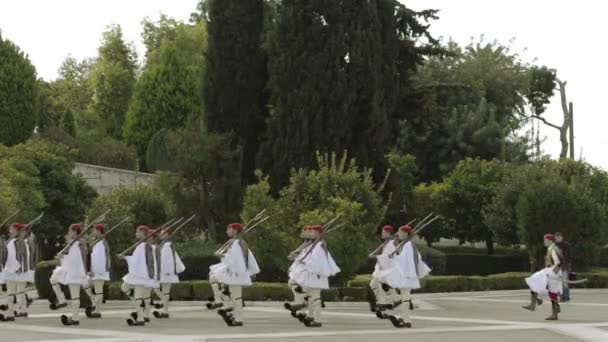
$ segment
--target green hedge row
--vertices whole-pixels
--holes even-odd
[[[527,255],[492,255],[470,254],[452,254],[446,253],[446,275],[462,275],[466,276],[475,275],[486,276],[484,275],[498,274],[512,272],[528,272],[530,267],[529,260]]]
[[[457,292],[478,291],[522,289],[526,288],[525,278],[529,276],[529,273],[505,273],[487,276],[433,276],[423,279],[421,285],[423,287],[415,292],[422,293]],[[371,279],[371,275],[361,275],[348,282],[348,287],[357,288],[366,287]]]
[[[506,273],[487,276],[432,276],[423,280],[421,289],[414,291],[418,293],[460,292],[477,291],[526,289],[525,279],[530,273],[525,273]],[[323,301],[366,301],[371,295],[368,285],[372,275],[361,275],[348,282],[347,287],[331,288],[322,292]],[[272,283],[256,282],[253,287],[244,288],[243,295],[247,301],[279,301],[292,300],[291,291],[285,283]],[[184,281],[172,287],[171,295],[173,300],[206,300],[212,296],[212,291],[208,281]],[[51,266],[47,261],[38,265],[36,276],[36,285],[40,297],[53,299],[54,295],[50,287],[49,281]],[[589,282],[576,286],[587,288],[608,288],[608,270],[595,270],[594,272],[579,274],[579,278],[587,278]],[[120,288],[121,282],[111,282],[106,284],[104,292],[108,300],[127,300]],[[81,294],[81,298],[87,297]]]

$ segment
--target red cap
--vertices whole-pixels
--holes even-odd
[[[103,224],[96,224],[95,226],[95,230],[96,230],[102,233],[102,234],[105,233],[105,225]]]
[[[69,230],[76,232],[78,234],[82,233],[81,232],[81,225],[78,223],[74,223],[69,226]]]
[[[413,230],[413,228],[412,227],[408,225],[404,225],[399,228],[399,231],[407,233],[411,233]]]
[[[390,225],[386,225],[383,227],[383,231],[390,232],[391,234],[394,230],[394,227]]]
[[[555,237],[554,236],[553,234],[545,234],[544,237],[544,239],[548,240],[553,241]]]
[[[26,226],[26,224],[20,223],[13,223],[12,225],[11,223],[11,228],[13,228],[18,231],[19,231],[23,230]]]
[[[309,227],[310,230],[319,232],[323,232],[323,226],[321,225],[313,225]]]
[[[238,223],[232,223],[227,226],[228,230],[229,229],[240,231],[243,229],[243,228],[242,224]]]
[[[144,225],[139,225],[136,229],[136,231],[142,231],[147,232],[151,229],[148,226]]]

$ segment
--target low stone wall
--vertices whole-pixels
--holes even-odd
[[[141,184],[150,184],[153,180],[155,176],[154,174],[145,173],[133,171],[86,164],[77,163],[73,171],[74,174],[80,174],[86,181],[92,187],[101,195],[107,194],[121,187],[130,187]]]

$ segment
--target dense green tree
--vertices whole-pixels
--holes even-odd
[[[71,110],[68,109],[62,116],[61,119],[60,123],[60,127],[64,132],[73,137],[76,135],[74,117]]]
[[[242,192],[239,179],[238,159],[241,152],[233,149],[230,145],[231,137],[209,131],[202,126],[199,120],[194,120],[188,127],[176,130],[167,137],[168,143],[167,148],[174,161],[176,171],[173,175],[175,181],[166,183],[165,191],[171,195],[177,206],[179,215],[185,215],[193,212],[198,214],[197,221],[199,227],[203,228],[211,240],[215,241],[224,235],[225,225],[235,220],[241,208]]]
[[[256,256],[265,269],[287,271],[290,262],[285,258],[277,258],[277,255],[286,255],[300,243],[299,233],[304,225],[323,224],[341,212],[339,221],[345,224],[328,238],[329,249],[341,269],[338,279],[347,280],[354,275],[358,267],[363,263],[374,244],[374,234],[381,223],[386,211],[386,206],[382,199],[383,183],[379,186],[374,183],[370,169],[361,170],[353,159],[348,159],[346,155],[338,159],[335,154],[330,155],[317,155],[318,167],[312,170],[301,169],[292,173],[289,184],[280,191],[279,199],[274,200],[270,193],[269,179],[258,172],[259,182],[247,187],[241,219],[246,222],[264,208],[270,217],[266,222],[257,227],[255,232],[247,237],[248,244],[256,251]]]
[[[27,160],[36,167],[39,180],[40,190],[44,198],[42,209],[45,213],[44,217],[36,228],[40,243],[44,243],[47,248],[43,249],[43,258],[52,257],[64,242],[65,229],[69,224],[80,221],[84,218],[85,210],[92,202],[96,195],[94,189],[87,185],[83,178],[72,173],[74,165],[70,158],[74,157],[66,146],[42,140],[34,140],[24,144],[17,145],[10,149],[4,149],[2,158],[13,157]]]
[[[550,96],[540,82],[535,82],[531,76],[539,67],[526,64],[509,47],[496,42],[486,43],[482,40],[462,48],[452,42],[447,43],[447,57],[431,57],[416,74],[416,88],[413,96],[409,97],[407,106],[412,109],[401,123],[401,133],[398,145],[401,150],[415,155],[424,181],[439,180],[456,166],[459,161],[468,157],[488,160],[497,159],[516,162],[530,160],[531,142],[529,137],[515,134],[526,120],[528,103],[539,109],[546,104]]]
[[[178,128],[186,125],[188,116],[197,117],[201,115],[201,82],[203,74],[203,55],[206,44],[206,30],[204,24],[193,26],[181,24],[175,28],[175,39],[164,39],[157,51],[151,55],[141,77],[137,83],[127,116],[124,131],[124,136],[128,144],[135,147],[141,160],[144,161],[147,147],[150,140],[162,128],[171,129]]]
[[[153,57],[154,53],[160,48],[161,44],[164,39],[175,40],[176,36],[176,28],[182,23],[164,14],[161,14],[159,20],[155,22],[148,18],[145,18],[142,22],[143,29],[142,34],[143,42],[146,48],[146,52],[145,56],[147,60]]]
[[[7,145],[13,145],[27,140],[33,133],[37,117],[36,107],[37,93],[37,85],[36,70],[25,53],[20,50],[18,46],[0,35],[0,143]]]
[[[384,156],[391,148],[395,135],[391,134],[398,112],[399,104],[411,85],[411,76],[427,55],[435,52],[434,43],[422,21],[434,18],[434,11],[415,12],[392,0],[376,0],[363,3],[356,1],[305,1],[285,0],[277,5],[277,15],[267,41],[270,68],[269,87],[272,92],[267,134],[259,155],[260,166],[269,173],[274,187],[287,183],[290,167],[309,167],[315,164],[314,151],[339,151],[347,149],[364,165],[374,167],[377,179],[381,176],[385,167]]]
[[[222,133],[231,133],[235,140],[233,145],[239,145],[241,150],[241,179],[244,184],[254,180],[254,172],[256,165],[256,157],[259,147],[259,141],[265,129],[266,107],[268,96],[266,89],[267,76],[267,57],[262,48],[265,0],[209,0],[202,16],[206,18],[209,36],[207,53],[205,79],[203,85],[206,124],[210,130]]]
[[[505,172],[505,167],[502,163],[498,162],[475,159],[467,159],[459,162],[455,169],[445,178],[446,189],[443,193],[444,201],[442,213],[445,218],[453,222],[455,237],[464,242],[474,242],[485,241],[489,254],[493,254],[495,238],[492,230],[485,224],[483,215],[485,206],[493,200],[497,187],[502,182]]]
[[[103,128],[106,135],[119,139],[123,137],[123,127],[127,111],[136,81],[137,57],[134,47],[124,41],[123,33],[120,25],[110,26],[107,31],[103,33],[102,43],[99,49],[99,56],[91,73],[91,82],[93,90],[93,100],[91,106],[92,114],[99,119],[99,123]]]
[[[411,208],[413,204],[414,189],[416,184],[417,170],[415,158],[410,155],[402,155],[395,153],[389,153],[386,157],[388,164],[390,168],[390,172],[386,187],[387,191],[390,195],[390,201],[384,222],[397,226],[404,224],[412,219],[412,215]]]
[[[15,147],[10,148],[0,145],[0,190],[3,198],[0,202],[0,212],[4,218],[18,210],[18,215],[14,217],[12,221],[16,222],[29,220],[38,215],[45,205],[44,197],[42,191],[39,170],[27,157],[14,152]]]

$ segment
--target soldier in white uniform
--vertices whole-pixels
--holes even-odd
[[[6,314],[0,314],[0,321],[14,321],[16,317],[28,317],[25,293],[25,288],[29,275],[29,269],[30,263],[27,245],[23,238],[21,231],[25,229],[26,224],[14,223],[9,227],[9,239],[6,245],[6,254],[2,276],[6,284],[8,297],[6,306],[1,307]],[[17,302],[17,308],[21,311],[16,311],[15,304]]]
[[[292,303],[285,303],[284,307],[291,312],[291,315],[296,318],[298,317],[298,312],[308,306],[308,301],[309,297],[302,285],[297,283],[296,279],[300,273],[304,271],[303,264],[298,260],[306,254],[314,241],[311,237],[311,226],[307,225],[303,227],[301,236],[304,240],[300,247],[292,252],[288,257],[289,260],[293,261],[289,269],[289,277],[288,284],[293,294],[294,299]]]
[[[393,253],[388,256],[392,259],[390,269],[386,274],[385,279],[389,286],[395,290],[399,298],[399,302],[392,304],[390,315],[388,317],[393,325],[398,328],[411,328],[411,312],[413,309],[413,305],[411,301],[411,291],[420,288],[420,280],[428,275],[431,271],[429,267],[423,262],[422,258],[415,245],[411,240],[413,230],[411,226],[407,225],[400,227],[397,235],[399,244]]]
[[[83,246],[84,242],[80,241],[81,228],[81,224],[71,224],[68,230],[68,247],[60,257],[60,264],[59,271],[53,273],[50,280],[58,300],[60,304],[62,303],[66,305],[59,305],[54,306],[55,309],[68,305],[58,284],[68,286],[70,293],[72,314],[70,318],[66,315],[61,315],[61,323],[67,326],[79,326],[80,297],[81,287],[88,286],[88,281],[86,267],[86,251]]]
[[[151,290],[154,286],[154,277],[155,273],[154,264],[154,254],[151,245],[145,241],[151,229],[145,225],[141,225],[136,228],[136,237],[140,242],[130,256],[121,256],[127,261],[128,267],[128,274],[123,277],[122,291],[130,297],[135,308],[135,312],[132,312],[127,320],[128,326],[144,326],[146,322],[144,315],[146,308],[149,304],[151,295]],[[131,290],[133,290],[133,296],[131,297]]]
[[[107,241],[105,238],[105,225],[96,223],[94,231],[94,239],[91,244],[90,264],[91,268],[89,275],[90,282],[93,292],[93,296],[90,297],[93,299],[93,307],[87,308],[86,313],[88,318],[100,318],[102,317],[100,309],[104,299],[103,289],[105,282],[110,280],[111,259],[110,254],[110,249]]]
[[[324,238],[322,240],[323,226],[319,225],[310,226],[311,237],[314,241],[304,255],[296,260],[302,265],[302,270],[295,277],[294,281],[304,287],[304,291],[308,294],[308,314],[299,313],[298,318],[308,327],[322,327],[321,312],[322,308],[321,295],[321,290],[330,288],[328,278],[335,275],[340,272],[340,268],[336,264],[328,250]]]
[[[543,304],[541,299],[540,301],[539,295],[548,295],[551,301],[552,307],[552,314],[545,320],[558,320],[558,314],[561,310],[559,303],[559,297],[563,289],[561,264],[562,266],[562,255],[560,250],[554,242],[554,234],[546,234],[544,237],[544,244],[547,248],[547,252],[545,258],[545,268],[526,278],[526,282],[531,291],[531,304],[522,307],[530,311],[534,311],[537,305]]]
[[[397,244],[397,240],[393,238],[394,227],[390,225],[386,225],[382,228],[381,237],[383,241],[381,245],[376,249],[376,253],[372,257],[376,258],[376,262],[370,283],[369,285],[375,297],[375,301],[370,301],[370,310],[376,313],[379,318],[381,318],[381,311],[388,309],[391,305],[395,292],[387,283],[385,279],[387,272],[390,272],[390,266],[391,262],[389,255],[394,251]]]
[[[210,267],[209,279],[214,293],[214,299],[215,303],[208,303],[207,307],[211,309],[221,307],[223,308],[217,311],[222,317],[228,326],[243,326],[242,315],[243,308],[242,291],[243,286],[252,286],[251,277],[259,273],[260,270],[254,255],[243,240],[238,237],[244,227],[239,223],[228,224],[227,230],[227,234],[230,240],[225,252],[221,257],[221,262]]]
[[[158,307],[163,309],[163,312],[154,311],[154,316],[159,319],[169,318],[169,311],[170,293],[172,284],[180,283],[178,274],[185,271],[185,267],[181,259],[176,251],[171,239],[172,236],[170,228],[163,228],[160,234],[161,243],[156,250],[156,257],[159,261],[160,271],[159,277],[160,285],[160,289],[155,289],[155,291],[163,303]]]

